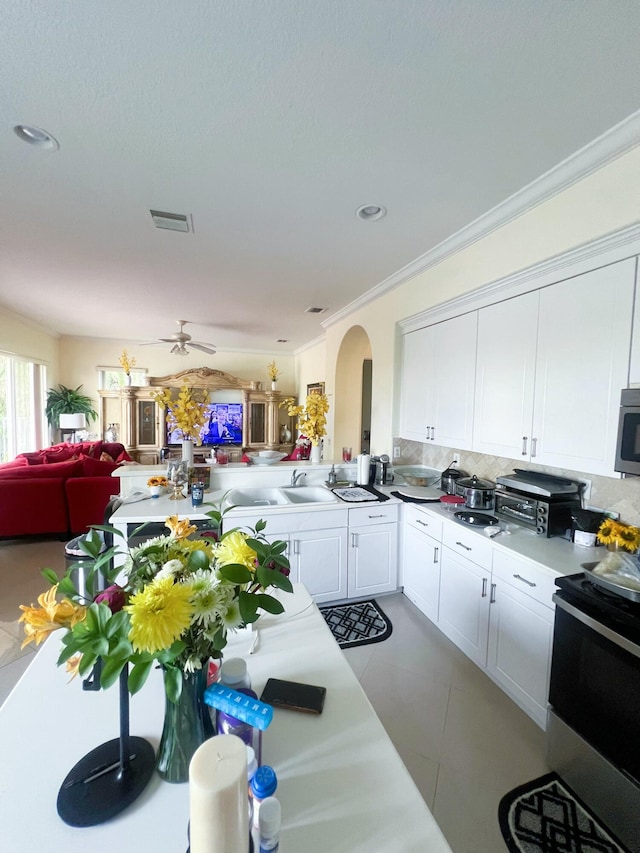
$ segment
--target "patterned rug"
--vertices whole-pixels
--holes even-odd
[[[501,830],[508,849],[512,853],[630,853],[555,773],[550,773],[517,788],[505,795],[500,802],[498,812]]]
[[[393,631],[391,623],[374,599],[342,605],[328,606],[319,608],[334,637],[342,648],[350,648],[371,643],[381,642],[389,637]]]

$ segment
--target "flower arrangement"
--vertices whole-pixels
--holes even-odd
[[[277,368],[275,360],[271,361],[273,362],[268,363],[267,368],[267,373],[269,378],[272,382],[276,382],[280,375],[281,375],[281,371]]]
[[[166,408],[166,421],[174,429],[179,429],[184,439],[194,441],[197,446],[201,443],[201,431],[205,423],[207,399],[205,392],[198,392],[184,384],[181,389],[176,399],[172,394],[171,389],[165,389],[152,393],[153,399]]]
[[[167,694],[174,703],[180,696],[183,672],[194,672],[207,666],[210,658],[221,658],[228,632],[257,621],[260,609],[271,613],[283,612],[282,602],[265,592],[271,586],[291,593],[285,541],[268,542],[263,533],[266,523],[260,520],[249,533],[234,529],[213,538],[189,539],[196,527],[174,515],[165,521],[170,533],[150,539],[128,552],[122,585],[114,581],[121,569],[108,569],[116,548],[100,553],[101,539],[94,530],[88,535],[85,548],[92,558],[90,573],[100,570],[106,578],[107,588],[93,597],[75,587],[70,568],[61,580],[48,568],[42,574],[53,586],[38,598],[38,606],[21,606],[25,635],[23,647],[31,643],[38,645],[56,629],[66,629],[57,665],[65,664],[68,673],[86,676],[101,658],[100,685],[106,689],[116,682],[125,666],[129,664],[128,685],[131,694],[141,689],[155,663],[164,667]],[[209,512],[213,529],[221,530],[222,511]],[[116,529],[104,526],[115,535],[120,535]]]
[[[613,519],[607,518],[602,522],[596,535],[598,541],[607,545],[615,545],[623,549],[632,553],[636,552],[640,546],[640,530],[638,527],[623,524]]]
[[[159,486],[157,487],[168,488],[168,479],[164,476],[151,476],[147,481],[147,486],[152,487]]]
[[[124,370],[126,375],[130,375],[132,369],[136,364],[136,360],[134,357],[130,357],[126,349],[125,348],[119,358],[119,362]]]
[[[297,417],[296,428],[310,440],[313,445],[317,445],[319,441],[326,433],[326,415],[329,409],[328,397],[324,394],[308,394],[304,406],[296,406],[292,397],[284,400],[279,405],[286,405],[288,415]]]

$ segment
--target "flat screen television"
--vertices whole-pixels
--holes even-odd
[[[204,425],[200,432],[201,444],[205,446],[234,445],[242,446],[243,440],[243,403],[207,403],[206,412],[206,417]],[[167,445],[180,445],[182,438],[181,430],[174,428],[172,424],[167,423]]]

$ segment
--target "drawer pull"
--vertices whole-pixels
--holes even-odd
[[[486,597],[487,593],[487,578],[483,578],[482,581],[482,590],[481,597]]]
[[[518,574],[514,574],[513,576],[514,578],[523,582],[529,586],[533,588],[537,586],[538,585],[534,582],[530,581]]]
[[[353,548],[357,547],[357,534],[353,533],[351,535],[351,547]]]
[[[462,543],[463,542],[457,541],[456,540],[456,545],[457,545],[463,548],[468,551],[472,551],[473,550],[472,547],[467,546]]]
[[[416,523],[422,526],[427,527],[429,526],[429,524],[419,519],[416,519]]]
[[[434,557],[433,561],[435,565],[436,564],[438,563],[438,559],[439,547],[435,546],[434,547]]]
[[[496,585],[497,584],[493,583],[491,585],[490,604],[495,602],[496,601],[495,596]]]
[[[522,455],[525,456],[527,455],[527,444],[528,438],[527,436],[523,436],[522,441],[523,439]]]
[[[372,519],[377,518],[384,518],[385,516],[385,514],[381,514],[375,514],[374,515],[370,514],[369,513],[368,518]]]

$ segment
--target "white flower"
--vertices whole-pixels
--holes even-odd
[[[172,577],[178,572],[182,570],[183,566],[179,559],[172,559],[167,561],[156,575],[156,579]]]

